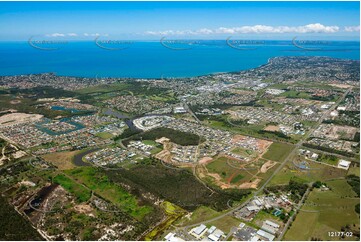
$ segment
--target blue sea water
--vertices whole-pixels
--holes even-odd
[[[301,49],[294,46],[291,41],[269,41],[247,46],[241,49],[232,48],[223,41],[201,41],[186,48],[180,49],[174,44],[175,49],[167,48],[158,41],[150,42],[135,42],[127,44],[127,48],[119,50],[109,50],[99,47],[92,41],[86,42],[70,42],[60,45],[58,49],[50,51],[42,50],[33,47],[27,42],[0,42],[0,75],[10,75],[33,74],[51,72],[64,76],[103,77],[133,77],[138,78],[181,77],[189,77],[221,72],[239,71],[257,67],[267,63],[269,58],[280,56],[325,56],[346,59],[360,60],[359,42],[344,41],[346,42],[337,41],[311,45],[307,46],[307,49]],[[171,42],[166,46],[172,46]]]

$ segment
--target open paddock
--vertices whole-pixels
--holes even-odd
[[[317,239],[324,240],[340,240],[340,237],[330,237],[328,233],[330,231],[341,231],[341,228],[349,225],[353,229],[359,230],[360,223],[358,214],[355,211],[355,206],[359,203],[359,199],[355,199],[355,194],[352,189],[348,189],[347,183],[343,180],[336,180],[325,184],[331,187],[331,190],[325,191],[318,189],[314,189],[309,195],[292,225],[290,229],[285,236],[285,240],[313,240]],[[346,240],[356,240],[356,237],[350,237]]]

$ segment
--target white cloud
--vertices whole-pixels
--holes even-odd
[[[333,33],[338,32],[340,28],[337,26],[326,26],[319,23],[315,23],[302,26],[275,26],[277,27],[272,26],[262,25],[244,26],[228,28],[226,27],[221,27],[213,30],[205,28],[193,31],[191,30],[182,30],[184,31],[176,30],[154,31],[148,31],[144,34],[155,35],[183,35],[187,34],[194,35],[222,34],[247,34],[251,33],[255,34],[268,33],[266,34],[275,33],[320,33]]]
[[[360,26],[345,26],[344,29],[346,32],[359,32],[360,30]]]
[[[198,32],[201,34],[213,34],[213,30],[208,29],[206,28],[202,28],[204,29],[200,29]]]
[[[94,37],[100,36],[102,35],[98,33],[94,33],[88,34],[90,33],[84,33],[83,35],[87,37],[89,36]],[[104,34],[101,36],[108,36],[108,34]]]
[[[79,36],[75,33],[69,33],[65,34],[61,33],[54,33],[50,34],[46,34],[45,36],[50,37],[64,37],[68,36],[73,37]]]
[[[65,37],[65,34],[59,33],[55,33],[51,34],[46,34],[47,37]]]

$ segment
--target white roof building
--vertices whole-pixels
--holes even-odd
[[[176,235],[174,233],[170,233],[166,235],[165,238],[166,241],[177,242],[184,241],[184,240],[178,237],[176,237]]]
[[[262,206],[262,203],[257,199],[255,199],[254,202],[257,206]]]
[[[255,211],[260,210],[259,207],[255,206],[247,206],[247,209],[250,211]]]
[[[268,240],[269,241],[273,241],[275,238],[275,236],[269,233],[262,230],[258,230],[257,233],[258,235]]]
[[[271,221],[267,220],[265,222],[266,224],[275,228],[279,228],[281,226],[278,224]]]
[[[316,160],[317,159],[319,155],[317,153],[313,153],[311,156],[311,158]]]
[[[213,232],[213,236],[214,235],[219,238],[224,235],[224,232],[219,229],[217,229]]]
[[[220,238],[215,236],[214,234],[210,234],[208,237],[208,239],[210,239],[212,241],[219,241]]]
[[[327,109],[331,106],[327,104],[323,104],[322,106],[321,104],[321,109]]]
[[[207,231],[207,233],[211,234],[212,233],[216,230],[216,227],[215,226],[211,226]]]
[[[209,239],[212,241],[217,241],[221,240],[221,237],[224,236],[224,232],[218,229],[216,229],[213,233],[208,236],[208,240]]]
[[[343,160],[339,160],[338,167],[339,168],[343,169],[348,170],[351,163],[350,161]]]
[[[204,233],[204,231],[206,228],[207,227],[203,224],[201,224],[201,225],[195,228],[194,233],[197,233],[195,234],[200,235],[203,231]]]
[[[250,241],[259,241],[260,239],[261,238],[257,235],[256,235],[252,237]]]
[[[196,238],[199,239],[206,233],[207,229],[207,227],[203,224],[199,225],[199,226],[192,229],[189,233],[190,234]]]
[[[330,116],[334,117],[338,116],[338,111],[334,110],[330,113]]]
[[[277,229],[271,226],[264,223],[262,227],[261,228],[261,229],[274,235],[275,233],[276,235]]]
[[[186,113],[187,111],[184,107],[180,106],[179,107],[175,107],[174,109],[174,113]]]

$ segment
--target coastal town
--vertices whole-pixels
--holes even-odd
[[[339,218],[331,227],[351,233],[353,241],[359,239],[359,216],[355,210],[358,195],[354,180],[359,178],[360,110],[359,70],[355,71],[360,62],[317,57],[275,57],[261,67],[245,71],[175,79],[86,78],[64,77],[51,73],[45,74],[0,77],[0,186],[2,195],[47,239],[81,240],[85,239],[125,240],[202,241],[262,241],[293,240],[299,231],[308,227],[299,219],[310,214],[322,214],[312,221],[317,230],[306,229],[313,240],[328,240],[328,234],[318,228],[331,225],[320,218],[326,213]],[[320,67],[325,73],[338,72],[331,75],[317,74]],[[323,201],[319,208],[315,205],[317,200]],[[342,210],[330,210],[342,204]],[[58,90],[56,97],[48,90]],[[321,200],[327,195],[332,200]],[[344,213],[352,215],[346,219]]]

